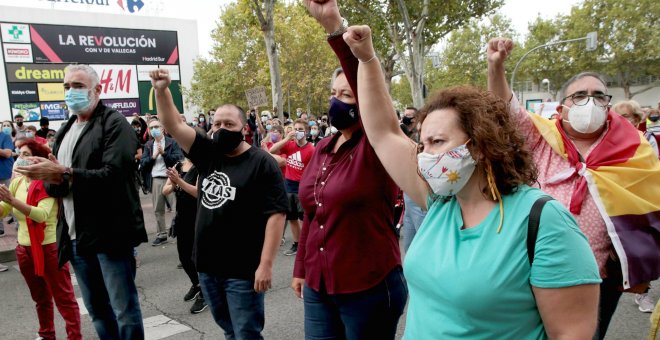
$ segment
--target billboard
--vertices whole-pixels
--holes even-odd
[[[104,104],[113,108],[128,117],[136,113],[154,112],[155,102],[148,75],[149,71],[161,67],[169,70],[173,80],[171,88],[175,104],[179,110],[183,113],[183,103],[180,85],[181,78],[177,31],[74,26],[7,22],[0,22],[1,39],[9,96],[11,115],[22,113],[26,121],[37,120],[42,116],[54,120],[67,119],[69,115],[64,100],[64,90],[62,85],[66,66],[73,63],[88,64],[97,72],[102,88],[100,98]]]
[[[30,29],[35,63],[67,63],[74,62],[90,64],[95,63],[106,63],[111,62],[121,64],[168,64],[173,65],[178,63],[178,56],[177,33],[173,31],[162,31],[93,27],[31,24]]]

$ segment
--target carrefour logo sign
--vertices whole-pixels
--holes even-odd
[[[116,3],[113,1],[113,5],[115,4],[121,8],[123,11],[127,11],[131,13],[135,13],[140,11],[145,5],[142,0],[117,0]],[[110,6],[110,0],[47,0],[51,2],[64,3],[79,4],[86,5]]]

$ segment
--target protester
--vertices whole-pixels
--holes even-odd
[[[610,100],[606,83],[598,74],[589,72],[580,73],[567,81],[559,91],[560,105],[557,109],[560,119],[549,120],[535,114],[529,114],[523,110],[507,84],[504,63],[513,48],[512,40],[496,37],[488,43],[488,88],[500,98],[510,102],[511,115],[531,151],[539,172],[538,181],[541,188],[569,209],[587,237],[598,264],[603,281],[600,288],[598,339],[603,339],[622,292],[645,293],[649,282],[660,277],[660,233],[660,220],[655,217],[660,210],[657,194],[660,190],[660,162],[644,137],[621,116],[608,111]]]
[[[47,117],[42,117],[40,120],[40,129],[37,131],[36,136],[46,139],[48,138],[48,134],[51,133],[55,133],[55,130],[50,129],[49,126],[49,118]]]
[[[537,173],[530,154],[524,147],[524,139],[509,116],[506,103],[491,93],[471,87],[459,87],[441,91],[430,98],[420,115],[422,154],[399,127],[379,62],[372,45],[369,26],[349,27],[344,39],[359,62],[358,87],[362,120],[369,141],[388,172],[410,197],[429,212],[406,257],[405,273],[409,283],[410,297],[404,337],[412,339],[477,338],[519,339],[560,338],[564,334],[587,340],[593,335],[596,325],[599,274],[586,239],[567,210],[558,202],[550,200],[542,211],[533,250],[527,248],[530,213],[533,203],[547,195],[528,186],[535,182]]]
[[[324,138],[321,136],[321,132],[319,126],[320,125],[310,126],[310,132],[308,137],[307,138],[308,142],[309,142],[314,146],[315,146]]]
[[[0,185],[9,186],[12,176],[12,172],[14,165],[14,153],[15,147],[11,137],[12,132],[10,126],[5,126],[6,121],[3,125],[2,132],[0,132]],[[5,236],[4,222],[0,218],[0,237]],[[6,266],[0,264],[0,271],[6,271]]]
[[[290,249],[284,252],[284,255],[289,256],[295,255],[297,252],[300,234],[301,224],[303,220],[304,214],[298,195],[300,182],[306,168],[309,163],[314,152],[314,146],[306,140],[308,126],[303,119],[297,119],[294,124],[294,131],[288,134],[285,138],[271,146],[269,150],[270,153],[286,159],[285,186],[289,205],[286,218],[290,227],[293,242]]]
[[[47,145],[47,143],[48,143],[46,139],[38,136],[36,127],[31,125],[32,126],[28,126],[26,130],[25,139],[33,139],[37,142],[41,144]]]
[[[55,333],[53,300],[64,320],[68,339],[82,339],[79,308],[75,296],[68,265],[66,263],[59,269],[56,240],[56,228],[58,217],[58,202],[46,193],[43,180],[32,180],[23,176],[16,176],[8,187],[4,184],[0,186],[0,217],[4,217],[13,211],[18,221],[16,256],[20,271],[24,278],[36,307],[39,323],[38,336],[44,339],[55,339]],[[24,165],[32,164],[29,159],[32,156],[46,158],[50,152],[49,148],[33,140],[27,139],[19,143],[19,157],[17,163]]]
[[[179,260],[183,268],[190,280],[192,285],[188,292],[184,295],[183,300],[188,301],[196,300],[190,308],[191,313],[196,314],[200,313],[206,309],[207,305],[201,292],[198,274],[192,259],[195,229],[195,225],[197,201],[197,184],[198,172],[190,160],[184,158],[183,162],[177,163],[174,167],[167,169],[168,180],[163,189],[162,194],[166,196],[174,192],[176,195],[176,214],[171,226],[174,230],[177,240],[177,248]]]
[[[152,84],[155,90],[158,113],[164,127],[169,131],[198,170],[198,200],[194,247],[194,260],[204,297],[217,324],[222,328],[229,339],[260,339],[265,322],[264,307],[264,294],[272,285],[272,267],[283,231],[284,213],[288,207],[282,176],[274,160],[267,152],[251,146],[242,140],[247,130],[247,116],[240,107],[230,104],[221,106],[216,110],[215,121],[222,127],[209,139],[176,119],[177,111],[168,87],[171,82],[168,71],[160,68],[151,72]]]
[[[24,123],[24,119],[23,115],[19,114],[15,114],[17,115],[14,115],[14,120],[16,127],[16,139],[20,139],[25,138],[26,133],[27,133],[26,129],[27,127]]]
[[[417,130],[416,123],[415,119],[419,111],[414,107],[410,106],[405,109],[403,118],[401,120],[401,128],[406,135],[414,141],[419,142],[419,135]]]
[[[634,127],[639,129],[639,125],[645,118],[645,116],[637,102],[633,100],[619,102],[612,107],[612,111],[619,114],[631,123]],[[650,132],[647,131],[642,133],[657,155],[660,156],[660,152],[658,149],[658,145],[655,136]]]
[[[333,78],[329,111],[330,121],[340,132],[330,138],[323,139],[318,145],[300,183],[299,197],[305,213],[293,274],[292,287],[296,295],[304,300],[305,338],[394,339],[399,318],[402,314],[407,298],[406,284],[402,274],[399,246],[394,226],[394,204],[398,189],[377,158],[362,129],[357,108],[356,80],[337,70]],[[341,39],[343,28],[336,1],[321,3],[305,1],[305,6],[330,35],[328,41],[337,54],[344,70],[356,68],[355,59],[346,57],[348,49]]]
[[[168,242],[168,230],[165,219],[165,207],[168,197],[174,197],[171,194],[166,197],[163,193],[163,188],[168,178],[167,170],[183,159],[183,155],[177,142],[173,139],[164,135],[163,126],[159,120],[153,120],[148,124],[150,133],[153,138],[145,144],[141,162],[141,169],[144,180],[152,193],[152,200],[157,227],[157,233],[156,237],[152,243],[152,246],[158,246]]]
[[[646,131],[650,132],[654,134],[657,141],[660,137],[660,109],[650,109],[649,112],[648,116],[648,120],[646,123]]]
[[[134,184],[136,175],[133,169],[133,161],[138,142],[132,129],[122,114],[103,105],[99,98],[102,89],[97,73],[89,65],[67,65],[64,80],[65,101],[71,115],[68,121],[59,131],[52,152],[58,159],[32,158],[34,165],[16,167],[16,172],[34,180],[43,180],[49,196],[62,199],[62,212],[57,227],[58,254],[60,267],[70,260],[75,272],[83,299],[99,338],[106,339],[144,339],[144,331],[137,289],[134,280],[136,272],[132,248],[147,240],[138,192]]]
[[[6,120],[2,122],[2,132],[8,135],[12,138],[12,142],[15,142],[16,138],[16,134],[17,132],[12,121],[8,120]]]
[[[202,113],[200,113],[198,117],[198,121],[196,125],[196,126],[201,128],[205,130],[205,131],[209,131],[210,127],[210,123],[209,125],[207,121],[206,123],[206,118],[204,114]]]

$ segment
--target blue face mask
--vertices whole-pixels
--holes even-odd
[[[310,127],[313,126],[317,125],[316,124],[316,122],[314,121],[309,121],[308,124]]]
[[[272,125],[268,124],[267,126],[266,124],[266,130],[269,131],[272,129]]]
[[[158,138],[162,136],[162,131],[159,129],[155,128],[150,131],[152,137],[154,138]]]
[[[87,89],[70,89],[65,91],[65,101],[67,105],[70,112],[73,113],[79,113],[83,111],[89,107],[90,101]]]
[[[2,130],[2,132],[6,134],[11,136],[12,132],[12,128],[10,127],[3,127]]]

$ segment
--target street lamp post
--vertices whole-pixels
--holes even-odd
[[[523,60],[532,52],[542,48],[560,44],[581,41],[586,39],[586,50],[591,51],[595,50],[597,46],[597,32],[590,32],[584,37],[573,39],[552,42],[537,46],[533,48],[524,54],[519,60],[516,64],[512,73],[510,85],[511,89],[513,90],[514,83],[516,71]]]
[[[541,81],[542,84],[547,84],[547,91],[551,96],[552,94],[550,90],[550,83],[549,79],[546,78]],[[552,98],[553,100],[555,99],[553,98]]]

